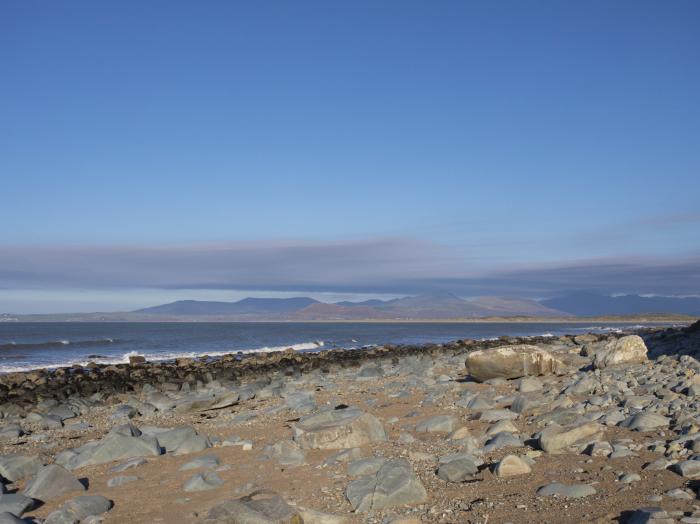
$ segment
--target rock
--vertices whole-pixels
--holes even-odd
[[[109,469],[109,473],[117,473],[125,471],[132,468],[140,466],[147,463],[146,459],[142,457],[136,457],[131,459],[130,459],[123,463],[113,467]]]
[[[141,479],[137,476],[121,475],[112,478],[107,481],[107,486],[111,488],[114,487],[118,487]]]
[[[349,476],[355,477],[359,476],[372,475],[378,472],[381,468],[386,460],[387,459],[376,457],[372,457],[368,458],[363,458],[352,462],[348,466],[347,472]]]
[[[200,452],[211,447],[211,443],[208,437],[201,435],[194,435],[182,442],[173,452],[174,455],[182,455]]]
[[[440,466],[437,472],[437,476],[444,481],[455,483],[462,482],[473,479],[473,475],[478,472],[478,468],[474,461],[469,458],[463,457],[445,463]]]
[[[347,524],[347,519],[343,517],[325,513],[310,509],[309,508],[297,507],[299,513],[303,520],[303,524]]]
[[[350,448],[339,451],[328,457],[324,462],[324,464],[329,465],[336,463],[345,463],[354,461],[363,457],[363,452],[361,448]]]
[[[59,509],[50,514],[44,522],[44,524],[71,524],[84,521],[90,517],[100,515],[110,510],[112,506],[112,502],[108,499],[99,495],[85,495],[74,498],[62,505]]]
[[[685,460],[673,465],[671,468],[674,472],[683,477],[692,479],[700,477],[700,461],[696,460]]]
[[[195,429],[189,426],[184,426],[164,431],[160,431],[154,434],[159,444],[167,452],[172,452],[179,447],[182,443],[191,438],[197,436]]]
[[[536,346],[522,344],[474,351],[468,354],[465,364],[469,374],[475,381],[482,382],[494,378],[513,379],[527,376],[548,375],[561,372],[564,367],[563,363],[546,351]]]
[[[456,429],[460,421],[455,417],[447,415],[437,415],[439,416],[434,416],[422,421],[416,425],[416,431],[420,433],[435,433],[439,432],[450,433]]]
[[[375,475],[366,476],[351,482],[347,487],[346,495],[354,510],[360,512],[375,511],[394,506],[424,503],[427,499],[427,492],[407,461],[403,459],[388,459]]]
[[[289,440],[285,440],[266,447],[263,451],[264,455],[278,464],[282,466],[293,467],[302,465],[306,463],[306,455],[294,441]]]
[[[600,369],[619,364],[642,363],[647,361],[647,348],[642,338],[637,335],[632,335],[612,340],[606,344],[604,348],[596,352],[594,358],[593,363],[595,368]]]
[[[8,424],[0,427],[0,441],[9,441],[18,438],[24,434],[22,428],[17,424]]]
[[[0,512],[0,524],[26,524],[28,521],[21,519],[17,517],[13,514],[8,512]]]
[[[196,469],[211,469],[215,468],[220,465],[220,460],[217,456],[213,455],[205,455],[188,462],[180,467],[178,471],[186,471]]]
[[[306,524],[300,510],[287,504],[281,496],[271,492],[255,492],[250,495],[236,500],[225,501],[212,508],[208,513],[204,522],[208,524]]]
[[[550,426],[541,431],[537,441],[539,448],[545,452],[555,454],[570,451],[581,452],[591,443],[601,440],[604,429],[600,424],[592,422],[573,427],[563,427],[555,425]]]
[[[27,511],[32,508],[34,504],[34,500],[30,497],[19,494],[0,494],[0,513],[8,513],[20,517]]]
[[[379,420],[371,414],[365,413],[355,407],[347,407],[349,408],[324,411],[302,417],[297,424],[293,425],[294,440],[303,449],[342,449],[362,446],[371,442],[383,441],[387,439],[384,428]]]
[[[137,355],[130,355],[129,358],[129,363],[130,365],[139,364],[145,364],[147,359],[143,356]]]
[[[161,449],[156,439],[151,437],[135,437],[127,436],[117,433],[107,434],[96,446],[81,453],[67,465],[70,469],[74,469],[90,465],[95,465],[137,457],[152,456],[157,456],[161,454]]]
[[[23,491],[23,495],[45,502],[74,491],[85,491],[86,487],[75,477],[67,470],[61,466],[55,464],[51,464],[43,467],[38,470],[37,474],[27,485]]]
[[[653,413],[649,413],[641,412],[627,419],[620,424],[621,426],[626,427],[631,430],[643,432],[650,431],[660,427],[668,427],[670,420],[666,417]]]
[[[637,482],[641,481],[641,477],[639,474],[633,473],[629,473],[624,475],[619,479],[621,483],[630,483]]]
[[[542,382],[538,379],[533,377],[522,377],[518,382],[517,388],[519,392],[524,393],[530,393],[540,391],[542,390],[543,386]]]
[[[626,524],[674,524],[676,521],[672,518],[662,509],[657,507],[651,508],[639,508],[632,514],[626,522]]]
[[[42,465],[41,459],[35,456],[27,456],[16,454],[0,455],[0,476],[9,481],[14,482],[33,475],[37,472]]]
[[[186,492],[194,492],[205,491],[215,489],[224,483],[224,482],[215,471],[208,472],[197,474],[186,481],[183,485],[183,490]]]
[[[566,498],[581,498],[595,494],[596,490],[592,486],[585,484],[566,485],[558,482],[555,482],[539,488],[536,492],[537,496],[556,496],[554,495],[562,496]]]
[[[531,467],[525,460],[515,455],[507,455],[498,462],[494,471],[497,477],[507,477],[531,473]]]

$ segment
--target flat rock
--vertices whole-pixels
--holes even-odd
[[[197,469],[211,469],[215,468],[220,465],[220,460],[217,456],[213,455],[205,455],[197,458],[186,463],[179,468],[179,471],[185,471]]]
[[[354,510],[360,512],[374,511],[394,506],[424,503],[427,499],[426,490],[411,468],[410,463],[403,459],[388,459],[382,466],[376,474],[363,477],[352,482],[347,486],[346,495]]]
[[[537,496],[561,496],[567,498],[581,498],[595,494],[596,490],[592,486],[585,484],[579,484],[567,485],[557,482],[555,482],[539,488],[536,492]]]
[[[619,364],[642,363],[647,361],[647,348],[642,338],[637,335],[631,335],[609,341],[604,347],[596,352],[593,361],[594,367],[600,369]]]
[[[556,454],[571,451],[580,452],[584,450],[588,445],[601,439],[604,431],[604,427],[597,423],[591,422],[572,427],[565,427],[554,425],[548,427],[541,431],[537,441],[540,449],[548,453]]]
[[[369,458],[364,458],[354,461],[348,465],[347,472],[349,476],[358,477],[356,476],[372,475],[376,473],[380,470],[386,459],[378,457],[371,457]]]
[[[100,515],[110,510],[113,504],[109,499],[99,495],[83,495],[75,498],[66,502],[56,511],[50,514],[44,522],[44,524],[72,524],[83,521],[89,517]]]
[[[478,472],[478,468],[474,461],[469,458],[463,457],[441,464],[437,472],[437,476],[441,479],[447,482],[456,483],[462,482],[473,479],[473,475]]]
[[[641,412],[627,419],[620,424],[621,426],[626,427],[631,430],[643,432],[647,431],[651,431],[658,428],[668,427],[670,422],[668,418],[658,414]]]
[[[183,485],[183,490],[186,492],[194,492],[205,491],[215,489],[222,485],[224,482],[215,471],[208,472],[197,474],[186,481]]]
[[[424,420],[416,425],[416,431],[422,433],[437,433],[441,432],[445,433],[449,433],[455,430],[459,426],[459,421],[456,417],[448,415],[437,415]]]
[[[95,446],[81,453],[67,464],[68,469],[74,469],[86,466],[100,464],[137,457],[153,456],[157,456],[161,454],[161,449],[156,439],[152,437],[135,437],[127,436],[117,433],[113,433],[107,435]]]
[[[263,450],[263,454],[270,459],[275,461],[279,465],[284,466],[293,467],[302,465],[306,463],[306,453],[301,449],[297,443],[291,440],[284,440],[268,446]]]
[[[23,495],[45,502],[74,491],[85,491],[86,487],[73,475],[69,471],[63,467],[55,464],[51,464],[43,467],[38,470],[37,474],[27,485],[23,491]]]
[[[303,449],[338,449],[359,447],[372,442],[383,441],[387,439],[383,425],[377,418],[354,407],[324,411],[302,417],[297,424],[293,425],[294,440]]]
[[[547,351],[536,346],[521,344],[474,351],[468,354],[465,364],[469,374],[475,381],[482,382],[495,378],[512,379],[528,376],[547,375],[555,374],[564,370],[564,364]]]
[[[248,496],[239,499],[226,501],[219,504],[210,509],[204,522],[208,524],[305,524],[305,521],[299,509],[291,506],[280,496],[271,492],[256,492]]]
[[[696,460],[685,460],[673,465],[671,468],[674,472],[683,477],[693,479],[700,477],[700,461]]]
[[[211,447],[211,442],[207,436],[197,434],[188,438],[182,442],[174,449],[173,454],[176,455],[182,455],[200,452]]]

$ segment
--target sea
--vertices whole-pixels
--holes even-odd
[[[92,362],[100,364],[126,363],[131,355],[141,355],[150,361],[165,361],[183,357],[195,357],[207,355],[213,358],[224,354],[281,351],[291,348],[297,351],[320,351],[338,348],[361,350],[383,344],[406,344],[439,343],[462,339],[489,339],[501,336],[555,336],[588,332],[618,331],[644,327],[634,323],[482,323],[435,323],[421,322],[383,323],[379,322],[351,323],[231,322],[144,323],[52,322],[0,322],[0,373],[23,371],[40,368],[57,368]],[[655,323],[646,326],[673,324]]]

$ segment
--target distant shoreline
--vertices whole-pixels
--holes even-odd
[[[313,320],[275,319],[230,319],[217,317],[149,318],[116,318],[118,314],[111,318],[109,314],[99,317],[95,314],[88,314],[84,315],[65,315],[11,315],[4,318],[0,317],[0,324],[31,323],[145,323],[252,323],[273,324],[286,323],[309,324],[345,323],[354,324],[396,324],[443,323],[448,324],[499,323],[523,323],[556,324],[568,323],[583,324],[595,322],[604,323],[637,323],[641,324],[662,323],[678,323],[689,324],[695,321],[697,317],[682,316],[645,315],[633,316],[571,317],[493,317],[471,318],[435,319],[426,318],[410,319],[323,319]]]

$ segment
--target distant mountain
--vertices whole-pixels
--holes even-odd
[[[490,311],[492,316],[521,316],[544,317],[557,317],[566,316],[566,313],[555,308],[548,307],[537,301],[528,299],[486,296],[473,298],[473,301],[482,308]]]
[[[608,296],[587,292],[575,292],[560,297],[539,301],[543,306],[566,312],[572,315],[580,316],[628,315],[658,313],[671,314],[680,314],[694,316],[700,316],[700,298],[654,297],[645,297],[637,295]]]
[[[319,304],[316,300],[306,297],[296,297],[294,298],[246,298],[236,302],[225,302],[184,300],[138,310],[132,313],[160,315],[181,315],[186,316],[209,315],[215,316],[228,315],[258,315],[292,313],[314,304]]]

